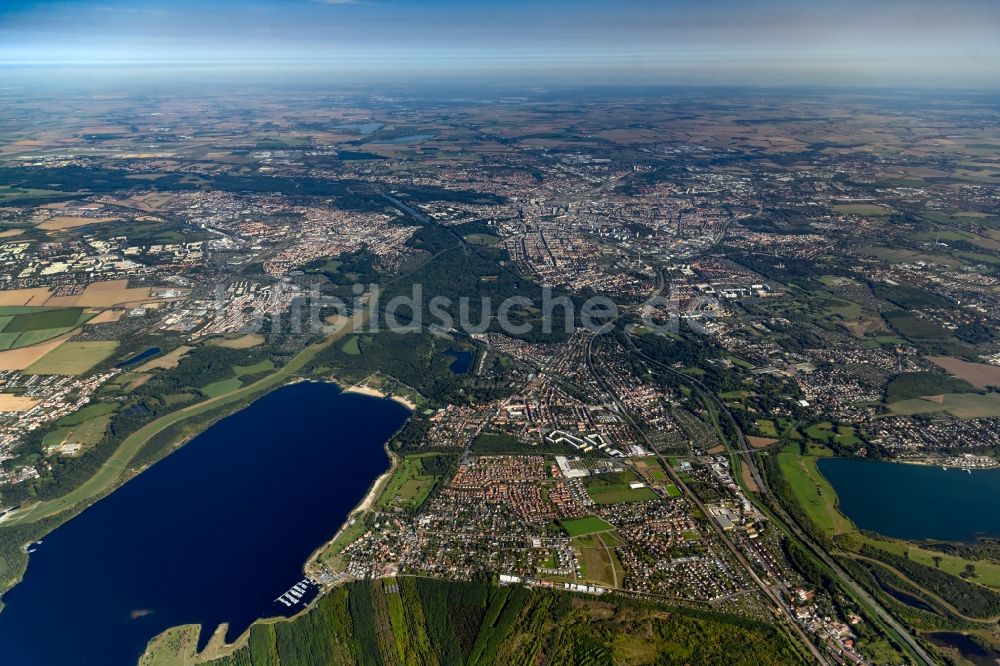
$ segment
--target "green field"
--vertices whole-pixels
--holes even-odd
[[[495,244],[501,240],[499,236],[483,233],[474,233],[464,236],[464,240],[471,245],[491,245]]]
[[[69,426],[78,425],[93,418],[107,414],[116,410],[118,406],[116,403],[102,402],[98,402],[87,405],[73,413],[64,417],[57,422],[56,426]]]
[[[81,308],[54,308],[23,306],[1,306],[0,311],[0,350],[13,349],[29,346],[57,337],[84,323],[95,316],[95,312],[88,312]]]
[[[571,543],[578,550],[583,580],[596,583],[607,587],[616,588],[620,586],[625,574],[624,568],[611,547],[605,543],[603,534],[590,534],[571,539]]]
[[[681,495],[681,492],[678,487],[672,484],[666,485],[666,492],[669,497],[677,497]]]
[[[236,390],[240,388],[242,384],[239,378],[234,377],[228,379],[217,381],[202,387],[198,390],[205,396],[211,398],[217,397]]]
[[[57,446],[63,443],[79,443],[85,448],[99,443],[107,431],[111,418],[111,414],[105,413],[71,426],[59,427],[47,433],[43,440],[43,447]]]
[[[342,349],[347,355],[358,355],[361,353],[359,337],[360,336],[354,335],[343,344]]]
[[[762,436],[774,438],[778,436],[778,432],[774,421],[766,419],[758,419],[757,422],[758,428]]]
[[[891,411],[895,414],[907,415],[940,412],[947,412],[958,418],[964,419],[996,417],[1000,416],[1000,394],[992,393],[985,394],[969,393],[947,394],[941,396],[941,401],[916,398],[894,402],[889,405]]]
[[[856,204],[851,204],[833,205],[831,208],[841,213],[854,215],[877,216],[884,216],[889,215],[891,211],[885,207],[877,204],[861,203]]]
[[[6,332],[18,332],[71,327],[77,323],[83,313],[83,308],[73,308],[57,309],[39,308],[34,312],[25,313],[14,316],[2,330]]]
[[[418,454],[404,457],[400,462],[379,500],[379,506],[386,509],[396,507],[415,510],[422,505],[442,476],[426,472],[424,462],[427,457],[435,457],[439,454]]]
[[[836,494],[833,488],[818,470],[815,457],[799,455],[798,445],[792,444],[785,447],[777,456],[778,465],[783,477],[788,483],[795,500],[814,524],[825,532],[833,534],[846,533],[856,531],[853,523],[839,512],[836,506]]]
[[[269,359],[265,359],[255,364],[247,366],[234,366],[233,370],[237,377],[242,377],[248,375],[253,375],[274,370],[274,365],[273,361]]]
[[[602,487],[599,491],[595,489],[588,489],[588,493],[593,501],[597,504],[602,505],[614,504],[628,502],[651,500],[658,497],[655,491],[648,487],[633,489],[626,484],[621,484],[617,487]]]
[[[81,375],[113,354],[118,345],[118,341],[102,341],[80,342],[67,341],[48,353],[25,370],[25,374]]]
[[[592,515],[580,518],[563,519],[558,522],[570,537],[582,536],[588,534],[613,530],[613,526],[597,516]]]

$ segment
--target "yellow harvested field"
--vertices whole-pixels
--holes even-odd
[[[93,324],[110,323],[118,321],[124,314],[126,310],[120,309],[111,309],[102,311],[86,323]]]
[[[45,303],[45,307],[74,307],[80,295],[70,295],[68,296],[51,296]]]
[[[49,231],[56,231],[70,229],[85,226],[92,224],[111,222],[120,219],[116,217],[92,217],[70,216],[56,216],[38,225],[38,229]]]
[[[263,336],[255,334],[248,334],[237,338],[229,339],[221,339],[211,340],[212,345],[233,349],[245,349],[253,347],[263,343],[265,339]]]
[[[0,393],[0,412],[23,412],[29,410],[38,403],[38,399],[17,395],[4,393]]]
[[[112,354],[118,345],[118,341],[92,341],[90,342],[67,342],[59,346],[25,369],[26,374],[64,375],[70,376],[83,374]]]
[[[50,290],[45,287],[19,289],[4,291],[0,291],[0,306],[41,306],[48,300],[51,294]]]
[[[24,228],[15,228],[13,229],[8,229],[0,232],[0,238],[6,238],[18,236],[24,233]]]
[[[150,288],[146,287],[132,288],[127,287],[128,280],[115,280],[89,284],[77,299],[75,305],[86,307],[99,307],[106,308],[121,304],[142,302],[150,299]]]
[[[176,367],[180,360],[184,356],[193,349],[193,347],[182,345],[166,354],[153,359],[137,368],[134,372],[141,373],[146,373],[155,369],[170,369]]]
[[[64,335],[40,344],[13,350],[0,351],[0,370],[24,370],[71,338],[80,329],[77,329]]]
[[[954,357],[928,356],[928,360],[942,368],[952,375],[968,382],[977,388],[984,389],[990,386],[1000,386],[1000,367],[988,364],[968,362]]]

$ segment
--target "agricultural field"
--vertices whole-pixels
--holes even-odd
[[[25,371],[28,374],[80,375],[86,372],[113,354],[118,345],[117,341],[69,342],[60,345],[29,366]]]
[[[991,386],[1000,386],[1000,366],[991,365],[982,363],[975,363],[952,357],[928,356],[929,360],[958,379],[968,383],[979,389],[985,389]]]
[[[58,337],[93,318],[98,313],[78,308],[60,308],[13,306],[0,306],[0,350],[16,349],[33,345]]]
[[[0,393],[0,413],[7,412],[15,412],[13,413],[28,411],[38,403],[38,399],[6,393]]]
[[[904,415],[925,414],[940,412],[946,412],[961,419],[1000,417],[1000,394],[992,393],[985,394],[965,393],[963,394],[948,394],[911,399],[890,403],[891,413]]]
[[[253,334],[247,334],[232,338],[216,338],[211,340],[209,344],[232,349],[247,349],[262,344],[265,340],[264,336]]]

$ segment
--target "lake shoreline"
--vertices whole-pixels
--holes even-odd
[[[391,402],[352,395],[334,381],[297,378],[253,402],[252,412],[240,409],[184,435],[160,462],[136,473],[134,479],[47,535],[18,586],[14,587],[0,620],[0,630],[15,657],[41,631],[40,612],[60,597],[79,600],[64,604],[61,613],[72,613],[76,603],[96,604],[88,622],[74,624],[52,619],[65,629],[66,645],[53,644],[44,651],[56,655],[76,644],[77,655],[66,662],[108,659],[118,650],[142,652],[148,641],[177,623],[201,626],[199,646],[211,638],[216,649],[226,644],[217,635],[221,623],[228,622],[235,639],[260,619],[294,616],[310,606],[314,595],[282,605],[274,599],[299,579],[312,554],[329,542],[329,529],[336,524],[339,536],[353,518],[371,509],[397,465],[387,444],[412,414]],[[203,544],[201,550],[162,548],[161,537],[177,533],[186,542]],[[76,553],[87,553],[77,565],[98,573],[80,577],[66,561]],[[312,507],[293,521],[284,520],[292,506]],[[128,627],[113,629],[116,617],[133,617]],[[135,618],[136,608],[154,611]],[[179,582],[163,586],[157,580]]]

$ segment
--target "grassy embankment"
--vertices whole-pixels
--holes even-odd
[[[788,483],[794,500],[813,524],[842,550],[858,553],[866,545],[942,571],[958,578],[973,565],[976,575],[973,581],[983,586],[1000,590],[1000,563],[985,559],[973,560],[929,549],[908,541],[861,532],[837,507],[837,496],[832,486],[820,472],[817,466],[818,457],[814,455],[801,455],[795,443],[784,448],[777,456],[778,466],[784,479]]]

